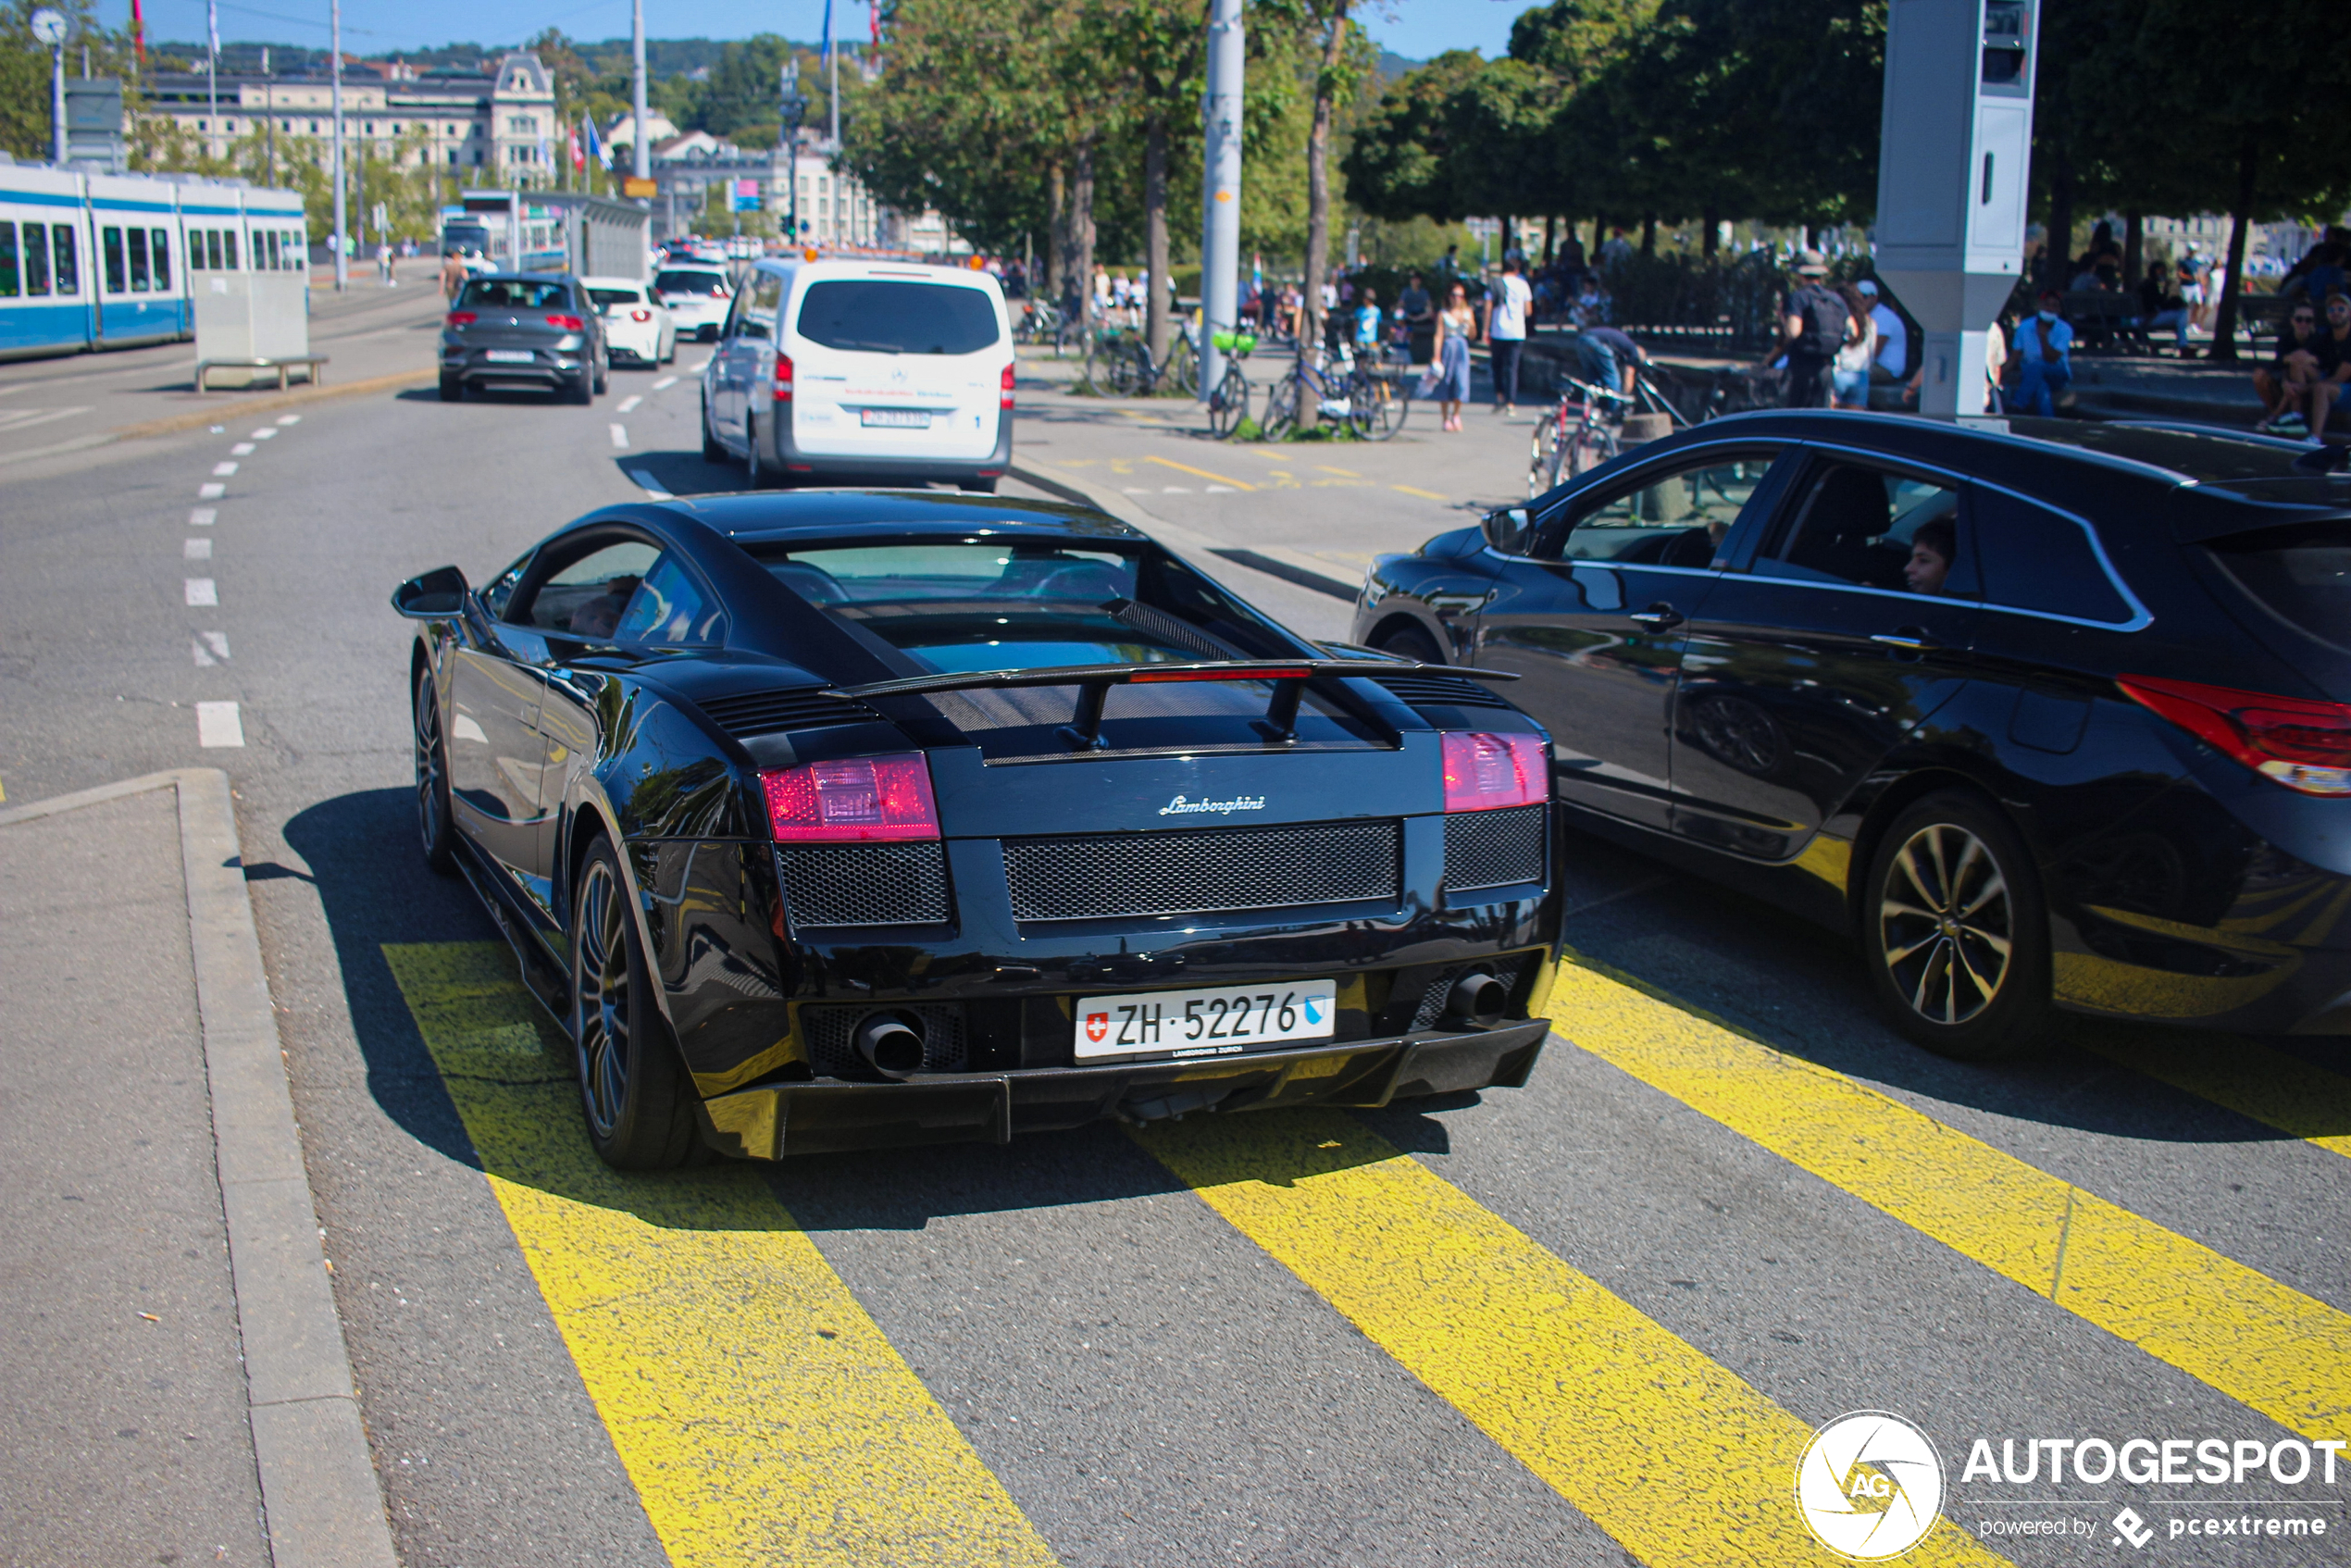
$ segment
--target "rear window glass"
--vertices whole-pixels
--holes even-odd
[[[509,279],[475,280],[466,283],[457,303],[460,308],[500,308],[531,310],[566,310],[572,303],[569,289],[564,283]]]
[[[656,273],[653,286],[658,293],[701,294],[725,298],[730,292],[724,274],[715,271],[697,269],[666,269]]]
[[[2232,536],[2207,545],[2227,572],[2251,595],[2285,620],[2334,647],[2351,646],[2351,519],[2297,525]]]
[[[2109,624],[2129,622],[2135,613],[2102,564],[2085,526],[2069,516],[2002,492],[1978,488],[1972,499],[1976,555],[1988,602],[1998,605]]]
[[[593,303],[600,307],[642,304],[643,297],[641,290],[631,288],[591,288],[588,291]]]
[[[819,345],[839,350],[925,355],[964,355],[986,350],[999,342],[999,324],[992,300],[982,289],[879,279],[823,280],[811,285],[802,299],[797,320],[797,332]]]

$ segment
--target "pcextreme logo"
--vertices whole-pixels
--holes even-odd
[[[1797,1465],[1793,1494],[1800,1515],[1822,1544],[1848,1559],[1872,1562],[1897,1557],[1922,1541],[1939,1518],[1945,1493],[1945,1474],[1938,1455],[1924,1432],[1905,1419],[1885,1412],[1862,1411],[1841,1415],[1816,1429]]]

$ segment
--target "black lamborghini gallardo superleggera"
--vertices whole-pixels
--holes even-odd
[[[1445,670],[1299,639],[1120,522],[1083,508],[934,492],[833,491],[708,497],[612,507],[566,526],[479,590],[449,566],[402,584],[392,604],[419,624],[412,661],[417,808],[426,859],[466,875],[519,954],[526,981],[572,1034],[589,1135],[606,1161],[635,1169],[675,1164],[696,1145],[752,1157],[1044,1131],[1092,1121],[1317,1102],[1355,1105],[1525,1081],[1547,1039],[1542,1009],[1560,912],[1550,865],[1549,742],[1482,672]]]

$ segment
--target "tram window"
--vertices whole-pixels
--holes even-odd
[[[152,257],[155,291],[168,292],[172,287],[169,232],[161,229],[152,230]]]
[[[276,230],[266,232],[267,256],[266,270],[280,270],[280,237]]]
[[[51,292],[47,228],[44,224],[27,222],[22,230],[24,255],[25,292],[31,296],[47,296]]]
[[[125,268],[122,229],[109,225],[102,230],[102,245],[104,260],[104,274],[106,292],[111,294],[119,294],[129,291]]]
[[[129,258],[130,292],[143,292],[152,290],[145,229],[131,228],[127,234]]]
[[[18,241],[18,228],[16,222],[0,220],[0,297],[15,297],[19,292]]]
[[[79,294],[79,278],[76,231],[68,225],[59,224],[53,227],[56,291],[61,295],[72,296]]]
[[[225,266],[227,270],[234,271],[239,269],[237,234],[234,230],[224,231]]]
[[[195,242],[192,242],[192,265],[200,265],[209,270],[219,270],[222,266],[220,234],[218,230],[206,230],[195,237],[202,243],[203,253],[201,263],[195,261]]]

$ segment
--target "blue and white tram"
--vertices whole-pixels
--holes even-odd
[[[0,360],[186,340],[194,332],[193,296],[208,275],[267,269],[308,272],[308,241],[300,193],[193,179],[73,173],[44,166],[0,166]]]

